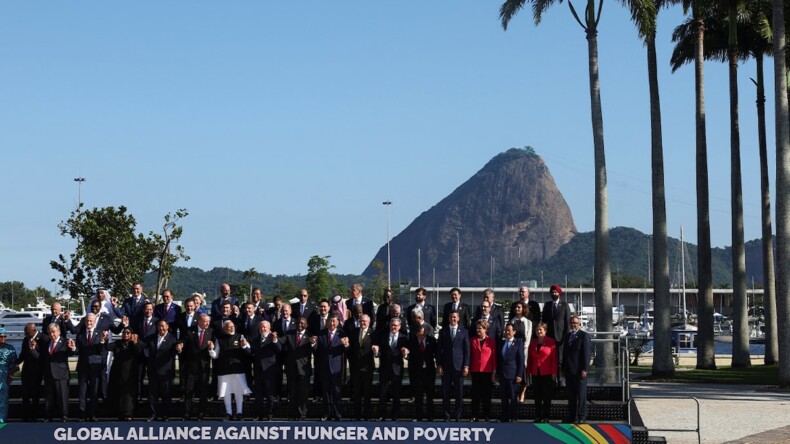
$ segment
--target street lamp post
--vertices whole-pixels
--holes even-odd
[[[391,262],[390,243],[389,222],[390,224],[389,217],[389,208],[392,202],[388,200],[381,203],[386,207],[387,217],[387,280],[388,284],[387,288],[391,290]]]
[[[81,187],[82,183],[86,180],[84,177],[77,177],[73,179],[73,180],[78,183],[78,204],[77,211],[80,212],[81,210]]]
[[[456,233],[457,243],[457,287],[460,288],[460,234],[459,234],[462,227],[458,225],[454,227]]]

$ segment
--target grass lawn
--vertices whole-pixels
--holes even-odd
[[[674,377],[669,378],[665,377],[654,377],[650,375],[651,371],[651,367],[647,366],[631,366],[631,373],[647,374],[647,376],[639,377],[640,380],[659,382],[686,382],[732,384],[771,385],[778,385],[778,366],[774,365],[758,365],[744,368],[720,367],[716,370],[700,370],[692,368],[676,367],[676,371]]]

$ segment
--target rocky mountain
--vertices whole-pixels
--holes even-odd
[[[457,251],[460,245],[460,272],[462,285],[472,285],[487,282],[493,257],[497,267],[514,268],[530,262],[546,260],[551,257],[576,234],[576,228],[569,208],[542,159],[530,147],[523,149],[513,148],[494,157],[479,171],[433,207],[419,216],[390,242],[393,278],[416,282],[418,265],[418,248],[421,255],[421,271],[424,282],[431,278],[435,268],[437,282],[448,285],[456,283]],[[372,260],[387,263],[387,249],[384,244]],[[371,264],[362,274],[369,277],[379,273]]]

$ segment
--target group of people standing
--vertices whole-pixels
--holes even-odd
[[[561,298],[562,288],[551,287],[552,298],[541,310],[537,302],[530,300],[528,287],[520,288],[520,299],[512,304],[506,321],[502,307],[494,303],[494,291],[488,290],[474,311],[462,301],[460,288],[451,289],[451,301],[443,306],[440,326],[436,308],[428,303],[426,289],[415,290],[415,303],[402,310],[388,289],[375,312],[372,300],[362,295],[362,286],[354,283],[345,299],[339,295],[312,303],[305,288],[299,291],[297,303],[289,304],[276,296],[271,304],[263,302],[261,289],[253,289],[251,301],[239,303],[226,283],[220,286],[220,297],[204,307],[202,295],[195,293],[180,307],[174,303],[171,291],[164,290],[161,304],[152,304],[138,283],[122,304],[103,289],[90,301],[91,312],[75,326],[57,302],[52,305],[52,314],[45,319],[41,333],[30,323],[18,355],[5,352],[4,332],[0,332],[0,421],[7,415],[7,377],[22,365],[23,419],[34,420],[40,415],[38,404],[43,379],[47,420],[68,421],[69,356],[76,354],[79,391],[79,421],[95,421],[100,397],[121,420],[131,421],[147,387],[148,421],[167,420],[172,414],[171,386],[178,372],[184,399],[180,413],[184,420],[202,420],[210,397],[222,398],[229,421],[242,419],[244,396],[254,394],[258,420],[272,420],[278,399],[288,400],[289,419],[306,420],[310,395],[323,403],[322,420],[340,420],[344,415],[356,420],[399,419],[403,380],[407,373],[415,406],[415,420],[433,420],[437,373],[441,378],[442,419],[461,421],[464,379],[469,375],[472,385],[472,421],[490,420],[492,385],[499,382],[502,400],[501,421],[517,420],[516,405],[523,401],[530,380],[536,397],[536,421],[548,421],[557,375],[564,373],[569,393],[569,422],[586,421],[586,379],[591,350],[589,335],[579,329],[578,320]],[[373,378],[379,371],[378,416],[372,418]],[[343,383],[351,386],[351,406],[345,412],[339,400]],[[5,374],[2,363],[13,362]],[[111,333],[121,336],[112,341]]]

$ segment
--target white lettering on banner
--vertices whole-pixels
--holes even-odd
[[[436,427],[423,428],[415,427],[412,440],[423,439],[429,441],[472,441],[476,442],[481,441],[490,442],[493,434],[494,428],[475,427],[450,427],[446,428]]]

